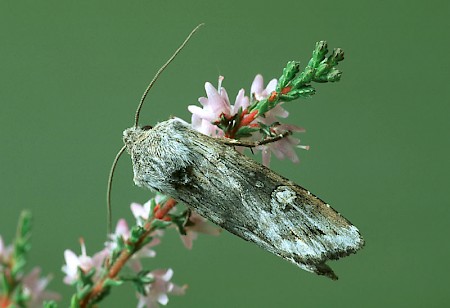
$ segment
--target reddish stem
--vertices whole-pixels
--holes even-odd
[[[177,203],[177,202],[175,199],[171,198],[169,198],[164,204],[162,207],[158,207],[154,213],[154,217],[157,219],[163,219],[167,214]]]

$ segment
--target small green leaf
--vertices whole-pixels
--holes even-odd
[[[154,278],[150,275],[147,275],[151,272],[148,270],[141,270],[136,276],[126,277],[121,277],[122,280],[132,282],[136,289],[140,294],[145,295],[147,294],[145,287],[148,284],[154,282]]]
[[[336,82],[340,80],[342,73],[342,72],[337,69],[333,67],[326,75],[318,76],[317,75],[314,79],[315,82],[323,83],[328,82]]]
[[[316,43],[316,46],[313,52],[312,57],[308,65],[309,66],[313,68],[316,68],[319,64],[321,62],[325,59],[325,56],[328,52],[327,44],[326,41],[320,41]]]
[[[169,216],[171,219],[172,223],[176,225],[180,234],[185,235],[186,235],[185,225],[186,226],[188,226],[190,222],[188,218],[189,214],[189,211],[183,211],[182,213],[178,214],[169,214]]]
[[[57,303],[55,301],[51,300],[52,301],[45,301],[43,304],[43,308],[57,308]]]
[[[340,80],[342,73],[342,72],[335,68],[333,68],[327,75],[326,77],[328,82],[336,82]]]
[[[90,284],[88,285],[86,285],[82,288],[78,290],[77,291],[76,295],[78,299],[82,299],[88,295],[91,291],[92,289],[92,285]]]
[[[278,81],[276,89],[276,92],[282,92],[280,91],[288,85],[288,84],[295,76],[299,71],[299,62],[295,61],[289,61],[286,65],[286,66],[283,70],[283,72]]]
[[[305,85],[306,84],[310,83],[314,75],[314,71],[312,68],[308,67],[304,69],[304,71],[300,73],[298,77],[293,80],[290,85],[291,85],[293,89],[297,89]]]
[[[9,283],[9,281],[6,276],[4,271],[1,271],[1,278],[0,276],[1,282],[1,287],[0,289],[2,294],[6,294],[10,293],[11,287]]]
[[[300,98],[300,97],[305,98],[312,96],[314,93],[315,95],[315,89],[310,86],[308,86],[301,89],[297,89],[289,92],[289,93],[284,95],[280,95],[280,99],[284,101],[291,101]]]
[[[153,215],[154,211],[155,208],[157,204],[155,200],[155,198],[151,198],[150,201],[150,211],[149,220],[152,215]]]
[[[247,126],[244,126],[239,128],[235,135],[235,139],[238,139],[252,136],[252,132],[253,133],[259,130],[259,128],[255,128]]]
[[[332,66],[336,66],[340,61],[344,60],[344,51],[340,48],[335,48],[332,53],[328,60],[328,63]]]
[[[11,270],[11,275],[14,277],[18,275],[24,268],[26,264],[26,259],[24,258],[25,256],[21,254],[20,257],[17,257],[13,266]]]
[[[75,294],[74,294],[71,299],[70,307],[73,308],[80,308],[80,306],[79,301],[80,301],[79,297]]]
[[[322,61],[318,66],[315,73],[316,76],[320,76],[327,73],[330,69],[331,67],[326,61]]]
[[[263,135],[267,136],[271,136],[272,132],[271,134],[271,125],[267,125],[263,123],[259,122],[258,125],[259,123],[259,130]]]
[[[129,241],[130,243],[134,244],[139,241],[140,238],[146,231],[143,227],[136,225],[131,228],[131,229]]]
[[[149,276],[142,276],[144,277],[140,277],[140,281],[144,284],[149,284],[155,281],[155,279],[153,277]]]
[[[106,278],[103,284],[104,287],[115,287],[119,286],[123,284],[123,281],[121,280],[111,279],[107,278],[107,280]]]
[[[18,232],[17,237],[20,238],[24,238],[28,239],[30,235],[31,230],[32,216],[31,212],[25,210],[21,212],[21,215],[19,219]]]
[[[170,221],[166,221],[158,219],[156,219],[152,221],[151,226],[152,227],[156,229],[164,229],[169,226],[172,222]]]
[[[145,289],[145,285],[140,283],[137,281],[133,281],[133,283],[137,292],[142,295],[145,296],[147,295],[147,291]]]
[[[257,109],[259,115],[264,115],[269,109],[269,103],[268,99],[263,99],[265,100],[261,100],[257,105],[255,109]]]

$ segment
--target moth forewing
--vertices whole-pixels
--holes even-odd
[[[305,270],[337,279],[336,274],[324,263],[329,259],[337,259],[355,252],[363,246],[364,242],[357,228],[327,204],[306,190],[225,144],[224,140],[210,137],[193,130],[190,125],[178,119],[171,119],[157,125],[148,131],[135,126],[124,131],[124,143],[132,159],[134,174],[134,182],[138,185],[169,195],[191,207],[201,215],[232,233],[294,263]]]

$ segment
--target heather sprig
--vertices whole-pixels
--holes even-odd
[[[249,107],[249,113],[258,109],[258,115],[264,116],[264,114],[275,107],[281,102],[286,102],[301,98],[306,98],[315,94],[315,88],[310,84],[314,82],[320,83],[331,82],[335,82],[340,80],[342,73],[336,67],[340,61],[344,60],[344,53],[342,49],[338,48],[334,49],[331,54],[327,57],[328,51],[327,43],[324,41],[317,42],[311,58],[305,68],[300,73],[300,62],[296,61],[289,61],[284,69],[282,74],[278,80],[275,90],[266,98],[261,100],[253,99]]]
[[[52,301],[57,300],[61,297],[54,292],[44,290],[52,278],[49,276],[45,277],[41,277],[41,270],[38,266],[27,272],[26,270],[28,258],[28,254],[31,248],[31,222],[32,218],[31,213],[27,211],[23,211],[20,216],[15,237],[11,245],[6,245],[0,235],[0,307],[35,307],[42,306],[46,300]],[[44,307],[52,307],[55,303],[47,302]]]
[[[188,249],[192,249],[192,242],[196,237],[197,232],[215,235],[219,233],[218,228],[209,225],[206,220],[187,210],[180,208],[175,200],[162,194],[158,194],[143,205],[132,203],[131,210],[136,220],[136,224],[130,228],[124,219],[119,220],[113,233],[101,251],[96,253],[91,257],[87,255],[84,241],[81,241],[81,255],[78,256],[70,250],[65,250],[66,265],[62,268],[66,275],[64,282],[75,286],[76,291],[71,300],[71,307],[89,307],[100,302],[103,298],[111,292],[112,288],[130,281],[135,287],[139,301],[138,306],[157,307],[157,303],[166,304],[168,300],[167,294],[180,295],[184,294],[186,286],[181,287],[174,284],[170,281],[173,274],[173,269],[148,270],[144,267],[141,261],[144,258],[153,258],[157,253],[152,249],[161,243],[161,239],[166,229],[171,228],[178,230],[184,244]],[[126,265],[130,270],[123,273]]]
[[[316,45],[311,58],[304,69],[300,72],[300,61],[289,61],[285,67],[279,79],[272,79],[264,89],[263,80],[261,75],[256,76],[251,86],[250,97],[245,96],[245,92],[242,88],[236,96],[235,103],[231,104],[227,91],[221,86],[225,77],[220,76],[217,89],[208,82],[204,85],[207,96],[199,99],[202,108],[191,104],[188,108],[192,115],[192,127],[205,134],[214,137],[224,137],[232,139],[255,140],[263,140],[280,134],[286,131],[295,132],[304,132],[303,128],[294,125],[280,123],[278,118],[285,118],[290,114],[281,106],[286,102],[292,101],[299,98],[306,98],[316,93],[312,83],[336,82],[340,79],[341,73],[336,67],[344,58],[344,53],[340,48],[334,49],[329,56],[326,41],[319,41]],[[265,166],[269,166],[272,152],[278,159],[288,158],[295,162],[299,161],[294,148],[309,149],[309,146],[299,145],[300,141],[292,136],[288,136],[275,142],[260,146],[255,149],[262,151],[262,161]]]

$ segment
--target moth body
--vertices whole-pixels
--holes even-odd
[[[190,128],[190,125],[178,119],[172,119],[160,123],[148,131],[138,127],[133,127],[124,131],[124,141],[127,151],[131,155],[134,174],[134,181],[136,185],[158,191],[186,204],[204,217],[234,234],[294,263],[305,270],[337,279],[333,271],[325,262],[330,259],[336,259],[354,253],[362,247],[364,242],[357,228],[327,204],[306,190],[225,144],[223,139],[206,136]]]

